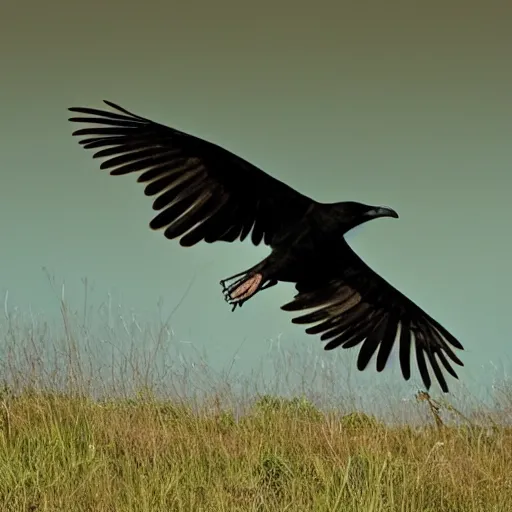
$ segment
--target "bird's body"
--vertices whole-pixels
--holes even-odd
[[[357,365],[362,371],[376,352],[376,370],[383,371],[394,344],[398,340],[401,369],[405,380],[410,378],[411,346],[415,346],[416,362],[427,390],[431,383],[427,359],[443,391],[449,390],[441,368],[457,378],[449,360],[463,366],[451,347],[462,349],[462,345],[440,324],[366,265],[346,242],[344,235],[353,228],[378,217],[399,217],[391,208],[376,207],[354,202],[321,203],[302,194],[241,158],[214,144],[133,114],[107,101],[118,112],[110,112],[87,108],[73,108],[69,110],[89,116],[70,118],[75,122],[92,123],[94,127],[77,130],[73,135],[86,136],[81,142],[86,149],[98,149],[94,156],[107,159],[100,165],[114,175],[139,173],[138,181],[146,184],[145,195],[156,196],[152,207],[159,212],[149,225],[154,229],[162,229],[167,238],[179,240],[182,246],[189,247],[201,242],[245,240],[249,236],[254,245],[265,243],[271,250],[269,256],[251,268],[221,282],[226,300],[236,308],[259,292],[280,282],[294,282],[298,293],[292,301],[281,308],[288,311],[313,310],[291,320],[299,324],[316,324],[306,329],[308,334],[320,334],[327,350],[341,346],[346,349],[361,344]]]

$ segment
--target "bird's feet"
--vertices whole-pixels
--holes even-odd
[[[242,307],[243,304],[259,290],[263,277],[261,274],[257,273],[256,274],[245,276],[231,284],[226,284],[234,278],[229,278],[220,281],[223,291],[224,298],[228,303],[232,305],[232,311],[234,311],[237,306]]]

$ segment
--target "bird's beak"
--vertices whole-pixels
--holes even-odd
[[[375,218],[386,217],[399,218],[399,216],[396,211],[390,208],[386,207],[375,207],[373,208],[372,208],[366,212],[365,216],[369,217],[373,219]]]

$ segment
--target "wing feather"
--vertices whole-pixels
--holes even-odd
[[[376,352],[376,369],[380,372],[384,370],[394,345],[398,342],[400,367],[405,380],[409,380],[411,375],[411,347],[414,342],[416,364],[424,384],[428,390],[432,383],[427,361],[442,390],[449,392],[443,369],[453,377],[458,377],[451,363],[463,366],[462,361],[457,357],[452,348],[463,349],[459,341],[427,313],[375,272],[343,240],[336,249],[340,264],[329,271],[324,268],[321,275],[317,280],[312,276],[296,284],[297,293],[293,300],[281,308],[287,311],[313,310],[292,319],[295,324],[316,324],[306,329],[307,334],[320,334],[322,341],[328,341],[324,348],[328,351],[338,347],[349,348],[360,345],[357,363],[358,370],[364,370]]]
[[[97,150],[92,157],[105,159],[100,166],[100,170],[108,170],[111,175],[139,174],[137,181],[145,184],[144,194],[154,197],[153,209],[159,211],[149,224],[152,229],[163,230],[165,237],[172,239],[179,238],[182,246],[191,246],[203,241],[209,242],[243,240],[249,236],[255,246],[263,242],[271,247],[275,237],[282,238],[293,224],[301,220],[316,202],[232,153],[212,143],[136,115],[110,102],[104,101],[114,112],[91,108],[75,107],[68,109],[81,115],[69,119],[73,122],[94,125],[76,130],[73,135],[81,138],[79,142],[84,148]]]

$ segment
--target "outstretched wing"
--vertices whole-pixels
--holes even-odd
[[[281,308],[287,311],[297,311],[314,308],[311,312],[295,318],[291,321],[296,324],[317,324],[306,329],[307,334],[321,334],[321,341],[328,341],[324,348],[330,350],[338,347],[349,348],[362,344],[358,355],[357,366],[359,370],[364,370],[377,349],[376,368],[380,373],[384,368],[397,338],[399,345],[399,359],[403,377],[408,381],[411,374],[411,345],[415,344],[416,362],[425,387],[430,389],[431,379],[426,363],[427,359],[443,391],[448,393],[448,387],[441,367],[454,377],[458,378],[449,360],[463,367],[463,364],[451,348],[464,349],[459,341],[434,319],[375,272],[343,241],[338,248],[340,266],[327,277],[296,283],[298,293],[292,301]]]
[[[137,181],[146,184],[145,195],[156,196],[152,207],[159,212],[150,223],[151,229],[164,229],[165,236],[170,239],[179,238],[181,246],[192,246],[203,240],[207,242],[244,240],[250,233],[253,244],[257,245],[262,241],[271,246],[273,238],[301,219],[315,202],[239,157],[216,145],[185,133],[138,116],[110,102],[104,102],[119,112],[111,112],[89,108],[73,107],[70,111],[84,114],[89,117],[71,117],[70,121],[97,125],[92,127],[79,129],[73,135],[86,137],[79,141],[85,149],[95,149],[94,158],[106,158],[99,168],[109,170],[111,175],[122,175],[132,173],[140,173]]]

